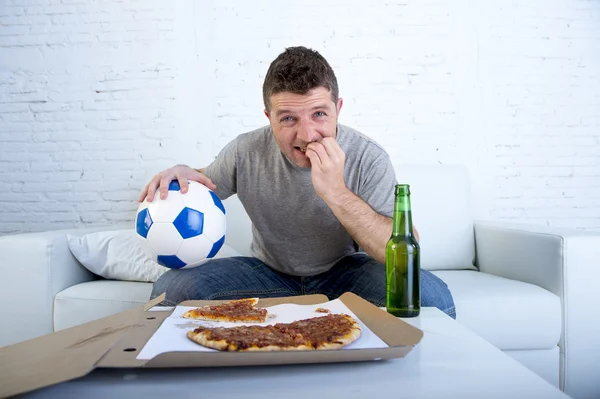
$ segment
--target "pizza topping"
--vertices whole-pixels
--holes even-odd
[[[230,328],[197,328],[193,331],[196,333],[206,332],[206,339],[214,341],[219,341],[224,340],[228,342],[231,350],[243,350],[252,347],[256,347],[260,348],[272,345],[276,345],[282,347],[295,346],[304,344],[303,337],[298,335],[291,334],[283,329],[274,328],[274,326],[242,326]]]
[[[328,309],[322,308],[318,308],[314,310],[317,312],[322,313],[330,313],[330,310]]]
[[[354,319],[347,315],[341,314],[330,314],[330,315],[295,321],[291,323],[281,323],[265,326],[243,326],[228,328],[210,328],[200,327],[195,329],[187,335],[202,334],[207,341],[216,342],[223,341],[227,343],[225,350],[246,350],[250,348],[258,348],[275,347],[279,348],[300,347],[304,349],[321,349],[330,344],[334,346],[342,346],[348,343],[348,336],[355,340],[360,334],[360,328]],[[359,335],[352,336],[357,330]]]
[[[255,298],[248,299],[234,300],[222,304],[205,306],[185,312],[182,317],[196,319],[221,321],[238,322],[265,322],[268,312],[265,308],[255,308],[254,306],[259,300]]]

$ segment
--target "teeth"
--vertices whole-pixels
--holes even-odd
[[[295,147],[302,152],[306,152],[306,147]]]

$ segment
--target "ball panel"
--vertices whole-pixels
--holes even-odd
[[[215,205],[217,207],[222,211],[225,216],[226,212],[224,205],[218,196],[212,191],[210,191],[210,194]]]
[[[168,190],[171,191],[180,191],[180,186],[178,180],[172,180],[169,185]]]
[[[160,223],[154,222],[148,234],[147,239],[154,252],[158,255],[175,255],[180,247],[183,240],[180,234],[172,223]]]
[[[186,263],[184,262],[175,255],[159,255],[157,258],[157,262],[163,266],[173,269],[180,269],[186,266]]]
[[[159,196],[158,190],[155,197],[152,202],[148,203],[148,206],[153,222],[167,222],[172,223],[184,207],[181,199],[182,195],[179,191],[169,191],[166,199],[162,200]]]
[[[207,260],[207,256],[210,252],[214,244],[211,240],[204,235],[200,235],[195,237],[184,240],[177,253],[178,257],[182,260],[187,263],[187,267],[194,267],[203,263]]]
[[[223,236],[223,237],[214,243],[210,252],[207,256],[207,258],[213,258],[219,251],[223,245],[225,241],[225,236]]]
[[[221,237],[225,235],[227,226],[226,216],[217,208],[211,204],[211,208],[213,211],[204,213],[204,224],[203,235],[205,235],[214,242],[218,241]]]
[[[136,218],[136,233],[143,237],[147,238],[148,233],[153,223],[149,210],[146,208],[144,208],[138,212]]]
[[[200,235],[203,233],[204,217],[203,213],[197,210],[186,207],[184,207],[180,214],[176,217],[173,223],[175,227],[181,236],[186,239]]]
[[[210,194],[210,190],[205,186],[199,183],[190,180],[189,184],[189,188],[188,192],[181,196],[181,200],[184,205],[190,208],[204,211],[213,207],[214,207],[214,203]]]

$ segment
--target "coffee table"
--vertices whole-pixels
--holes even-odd
[[[111,397],[210,398],[282,398],[286,399],[305,398],[377,398],[381,397],[424,398],[546,398],[570,398],[566,394],[437,309],[426,307],[418,318],[403,320],[424,331],[423,340],[405,358],[382,361],[331,364],[201,369],[101,369],[79,379],[32,392],[23,396],[29,398],[70,397],[107,398]]]

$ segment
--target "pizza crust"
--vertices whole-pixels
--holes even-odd
[[[339,339],[335,342],[329,343],[324,343],[319,346],[318,350],[337,349],[344,347],[355,341],[362,335],[362,331],[359,324],[357,322],[352,328],[349,334]]]
[[[255,306],[259,302],[259,298],[246,298],[238,300],[233,300],[226,303],[234,303],[238,302],[243,303],[248,302],[251,306]]]
[[[221,340],[217,341],[208,339],[208,335],[206,331],[198,332],[194,330],[187,332],[187,337],[193,341],[201,345],[209,348],[216,349],[222,351],[228,350],[229,345],[225,340]]]

